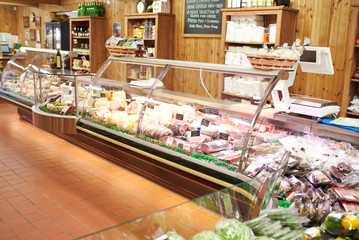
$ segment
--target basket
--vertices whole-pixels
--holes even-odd
[[[135,51],[138,49],[135,47],[127,47],[117,46],[105,45],[110,54],[111,55],[119,57],[134,57],[135,55]]]
[[[254,68],[265,70],[271,70],[288,69],[292,68],[298,60],[299,59],[286,59],[273,57],[269,56],[253,55],[246,55],[249,61],[253,67]]]

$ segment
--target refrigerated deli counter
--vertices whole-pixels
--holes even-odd
[[[284,163],[288,161],[290,150],[297,150],[297,145],[293,146],[286,145],[285,139],[305,133],[349,142],[355,145],[359,144],[358,133],[352,131],[319,124],[314,120],[277,114],[265,101],[277,79],[285,80],[289,71],[264,71],[213,64],[145,58],[121,58],[109,56],[95,76],[89,75],[81,76],[77,73],[63,71],[51,71],[45,68],[50,54],[40,51],[33,55],[30,50],[23,49],[6,66],[1,83],[0,96],[18,105],[22,110],[19,114],[35,125],[93,152],[178,193],[190,198],[203,195],[250,179],[259,175],[274,172]],[[263,99],[259,106],[218,99],[212,95],[217,86],[223,86],[222,82],[225,77],[239,78],[249,82],[248,91]],[[58,123],[65,124],[73,124],[73,127],[56,127]],[[324,143],[318,140],[318,148]],[[338,141],[328,140],[332,144]]]

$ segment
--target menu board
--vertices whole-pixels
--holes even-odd
[[[185,5],[185,13],[184,34],[221,34],[222,18],[222,14],[221,9],[225,8],[226,0],[186,0]]]

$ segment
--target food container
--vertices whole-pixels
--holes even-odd
[[[264,27],[256,26],[258,27],[254,27],[253,30],[252,41],[255,42],[264,42]]]
[[[269,27],[269,42],[274,43],[276,40],[276,24],[270,24]]]

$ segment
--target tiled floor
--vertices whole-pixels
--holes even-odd
[[[59,239],[63,240],[76,238],[162,209],[182,203],[185,199],[152,183],[52,135],[36,128],[29,124],[19,120],[15,107],[0,99],[0,239],[37,239]]]

